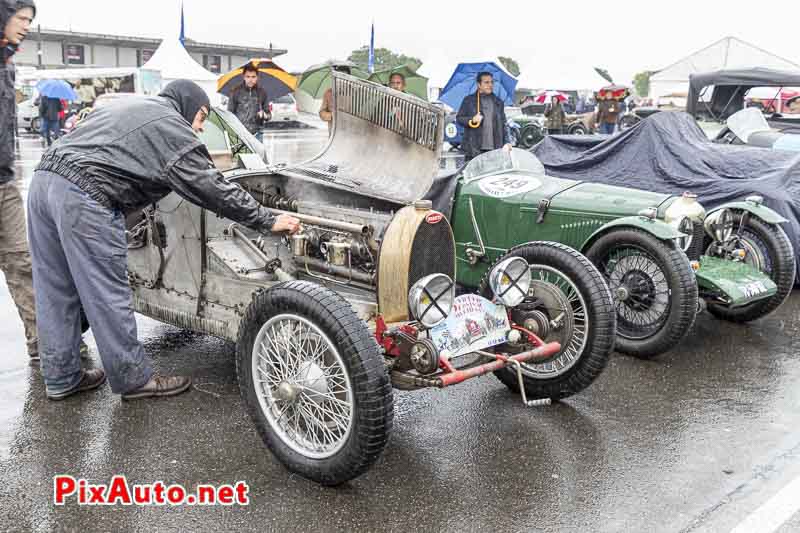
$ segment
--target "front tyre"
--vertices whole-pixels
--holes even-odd
[[[739,237],[739,247],[746,251],[745,262],[768,275],[777,286],[778,292],[768,299],[760,300],[741,307],[731,308],[715,303],[709,303],[708,310],[715,317],[734,322],[742,323],[751,321],[764,317],[776,310],[786,299],[793,288],[796,272],[796,261],[792,245],[783,229],[777,225],[769,224],[750,214],[746,220]],[[736,213],[734,217],[734,227],[738,228],[742,223],[743,213]]]
[[[674,241],[662,241],[643,231],[635,229],[623,229],[610,232],[600,237],[587,251],[586,255],[598,268],[605,278],[615,300],[617,319],[617,331],[616,350],[647,360],[671,349],[687,335],[695,320],[697,309],[698,290],[696,280],[686,255],[676,245]]]
[[[520,130],[519,146],[523,148],[528,149],[532,147],[542,140],[544,136],[542,129],[536,124],[528,124]]]
[[[581,123],[575,123],[568,128],[568,133],[572,135],[585,135],[588,133],[585,125]]]
[[[604,369],[614,345],[615,319],[611,297],[607,286],[598,270],[581,254],[568,246],[551,242],[532,242],[514,247],[496,261],[500,262],[510,257],[521,257],[529,263],[532,276],[531,288],[525,301],[510,311],[513,322],[535,333],[546,342],[560,342],[563,350],[549,360],[522,364],[525,393],[530,398],[539,399],[543,398],[560,399],[576,394],[590,385]],[[516,371],[511,368],[505,368],[494,372],[498,379],[515,392],[520,392]],[[494,264],[481,281],[478,292],[487,299],[491,299],[492,293],[488,279]],[[530,350],[530,345],[518,347],[507,344],[499,347],[503,352]]]
[[[288,282],[258,293],[246,310],[239,329],[237,345],[237,373],[241,395],[260,435],[269,449],[290,470],[327,486],[338,485],[359,476],[373,464],[386,445],[393,421],[393,401],[391,385],[377,344],[364,323],[342,297],[326,288],[307,282]]]

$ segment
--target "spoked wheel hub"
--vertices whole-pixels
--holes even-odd
[[[645,250],[632,247],[612,249],[603,262],[602,267],[616,301],[618,320],[618,335],[630,339],[641,339],[649,337],[659,330],[669,315],[671,301],[669,285],[664,271],[657,261]]]
[[[586,346],[589,323],[587,313],[586,303],[582,295],[569,277],[556,269],[542,265],[532,265],[531,270],[532,280],[528,298],[511,312],[513,321],[547,342],[557,341],[562,344],[562,351],[550,359],[533,364],[528,362],[522,365],[523,374],[540,379],[545,379],[562,375],[575,365]]]
[[[252,360],[253,374],[257,380],[256,391],[259,402],[268,422],[284,442],[295,451],[307,457],[319,459],[330,457],[340,450],[349,437],[352,430],[354,415],[354,392],[342,359],[336,347],[320,328],[305,318],[296,315],[284,314],[272,318],[264,324],[254,343]]]
[[[656,288],[651,278],[644,273],[639,271],[631,271],[624,275],[620,285],[617,289],[617,293],[618,299],[637,312],[643,312],[648,311],[652,307],[656,300]]]

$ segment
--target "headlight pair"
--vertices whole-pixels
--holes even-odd
[[[425,328],[432,328],[445,320],[452,310],[455,298],[455,284],[446,274],[432,274],[421,279],[412,286],[408,296],[409,309],[411,316]],[[513,257],[504,260],[494,267],[489,276],[490,286],[495,296],[499,300],[507,307],[516,307],[527,297],[531,282],[530,266],[523,258]]]

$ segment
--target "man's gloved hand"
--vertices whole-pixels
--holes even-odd
[[[277,216],[271,230],[274,233],[283,232],[287,232],[290,234],[296,233],[300,228],[300,220],[289,215],[283,214]]]

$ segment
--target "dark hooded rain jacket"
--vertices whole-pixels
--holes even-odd
[[[127,214],[159,200],[172,191],[191,202],[254,229],[270,230],[275,218],[237,184],[230,182],[215,168],[207,149],[191,128],[191,124],[198,110],[203,106],[210,108],[208,97],[200,87],[188,80],[178,80],[169,84],[158,97],[132,97],[95,110],[69,134],[60,139],[43,156],[37,169],[53,172],[74,183],[96,201],[110,209],[118,209]]]

